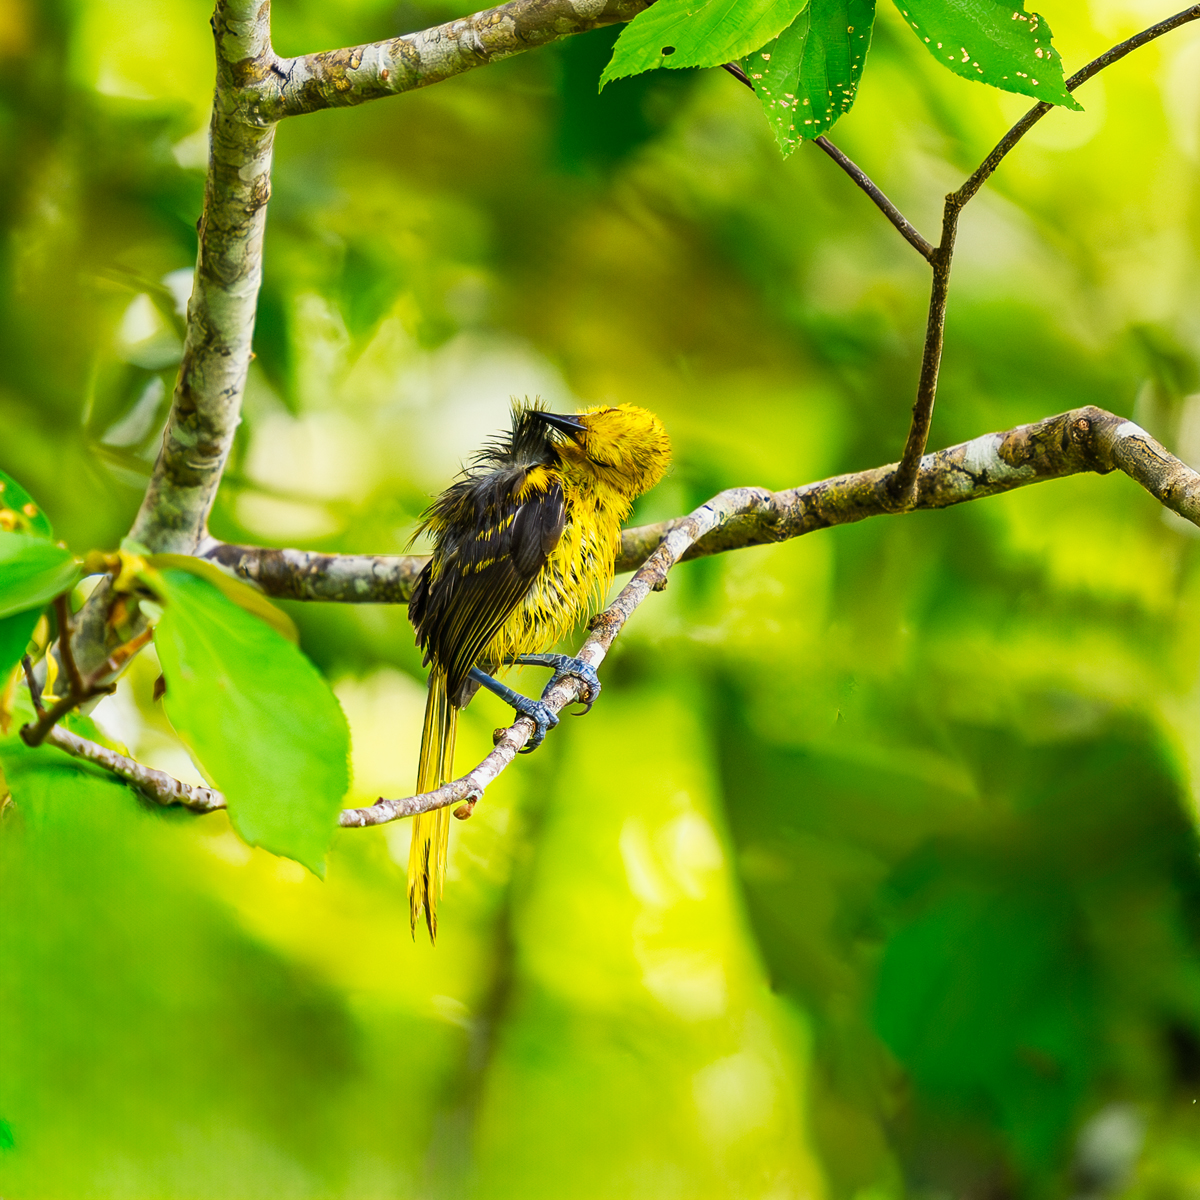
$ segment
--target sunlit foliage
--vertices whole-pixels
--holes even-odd
[[[1195,535],[1123,478],[1078,477],[948,511],[873,521],[683,566],[634,619],[606,667],[603,701],[499,781],[454,837],[438,949],[409,940],[405,824],[338,835],[324,881],[237,840],[224,817],[153,811],[118,784],[8,736],[0,755],[11,804],[0,819],[0,1189],[6,1197],[619,1197],[1192,1196],[1200,1181],[1200,868],[1192,820],[1200,761],[1200,556]],[[641,404],[663,415],[675,444],[675,472],[642,503],[637,518],[676,516],[727,484],[782,487],[895,459],[908,425],[928,284],[925,265],[825,158],[805,146],[783,163],[752,95],[722,72],[663,71],[595,88],[617,34],[602,30],[393,101],[297,119],[279,129],[266,268],[245,417],[212,523],[220,538],[327,549],[400,552],[428,499],[506,418],[510,394]],[[0,466],[37,497],[72,548],[112,548],[129,527],[157,448],[180,351],[180,309],[194,259],[212,68],[207,6],[199,0],[0,0]],[[934,441],[940,446],[1088,402],[1129,415],[1199,466],[1197,168],[1200,143],[1200,29],[1192,26],[1109,71],[1036,129],[963,218]],[[881,5],[858,103],[833,134],[929,236],[941,201],[1028,103],[952,78]],[[333,684],[352,729],[354,803],[411,791],[424,692],[418,657],[402,610],[289,605],[304,647]],[[432,3],[276,0],[275,43],[282,54],[365,41],[460,14]],[[199,779],[151,693],[158,667],[144,656],[94,719],[153,765]],[[1165,12],[1144,1],[1044,2],[1068,70]],[[480,757],[505,710],[484,695],[465,713],[458,754]]]

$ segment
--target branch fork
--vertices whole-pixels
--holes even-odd
[[[34,723],[23,726],[18,733],[29,747],[36,747],[44,741],[59,721],[70,712],[89,700],[113,692],[116,685],[110,681],[113,675],[150,640],[153,631],[147,630],[122,647],[120,656],[115,652],[97,670],[84,677],[77,663],[71,646],[73,627],[68,596],[64,594],[55,599],[54,604],[58,626],[58,650],[67,684],[66,693],[48,709],[44,707],[42,691],[35,678],[30,657],[25,654],[22,664],[37,719]]]

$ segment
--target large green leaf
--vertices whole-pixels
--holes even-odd
[[[41,537],[17,533],[0,532],[0,618],[41,606],[72,587],[81,574],[74,558],[69,551]]]
[[[616,44],[612,58],[601,77],[601,87],[612,80],[661,67],[679,68],[715,66],[740,58],[764,45],[789,25],[808,0],[658,0],[626,26]]]
[[[852,107],[869,45],[875,16],[875,0],[813,0],[783,33],[744,60],[743,67],[751,80],[784,155],[792,153],[802,140],[818,137]]]
[[[226,598],[215,586],[187,572],[173,568],[163,573],[167,603],[154,637],[167,686],[164,704],[167,715],[209,780],[226,795],[233,824],[245,841],[297,860],[319,874],[348,782],[349,730],[339,704],[313,664],[276,631]]]
[[[38,535],[48,538],[52,536],[52,528],[48,519],[26,490],[10,476],[0,470],[0,530]]]
[[[1076,110],[1083,108],[1065,88],[1060,56],[1052,44],[1052,32],[1039,13],[1026,13],[1022,0],[894,0],[909,26],[939,62],[958,75],[1003,89]]]

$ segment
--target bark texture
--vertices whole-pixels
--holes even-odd
[[[649,0],[512,0],[512,2],[418,32],[379,42],[274,61],[271,73],[259,82],[247,106],[247,117],[264,126],[290,116],[332,107],[346,107],[423,87],[571,35],[630,20],[648,6]]]
[[[261,85],[270,56],[270,2],[219,0],[213,19],[217,69],[210,137],[210,159],[199,231],[198,259],[187,317],[187,334],[172,407],[159,457],[130,536],[153,552],[193,553],[201,539],[238,423],[248,370],[262,268],[262,249],[268,200],[274,129],[249,123],[244,116],[245,89]]]

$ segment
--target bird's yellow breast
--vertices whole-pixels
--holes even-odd
[[[587,615],[601,604],[612,582],[615,562],[621,546],[621,525],[631,506],[628,498],[600,481],[574,481],[558,475],[557,480],[563,488],[566,521],[561,537],[523,599],[490,644],[480,660],[497,666],[516,655],[543,652],[569,633]]]

